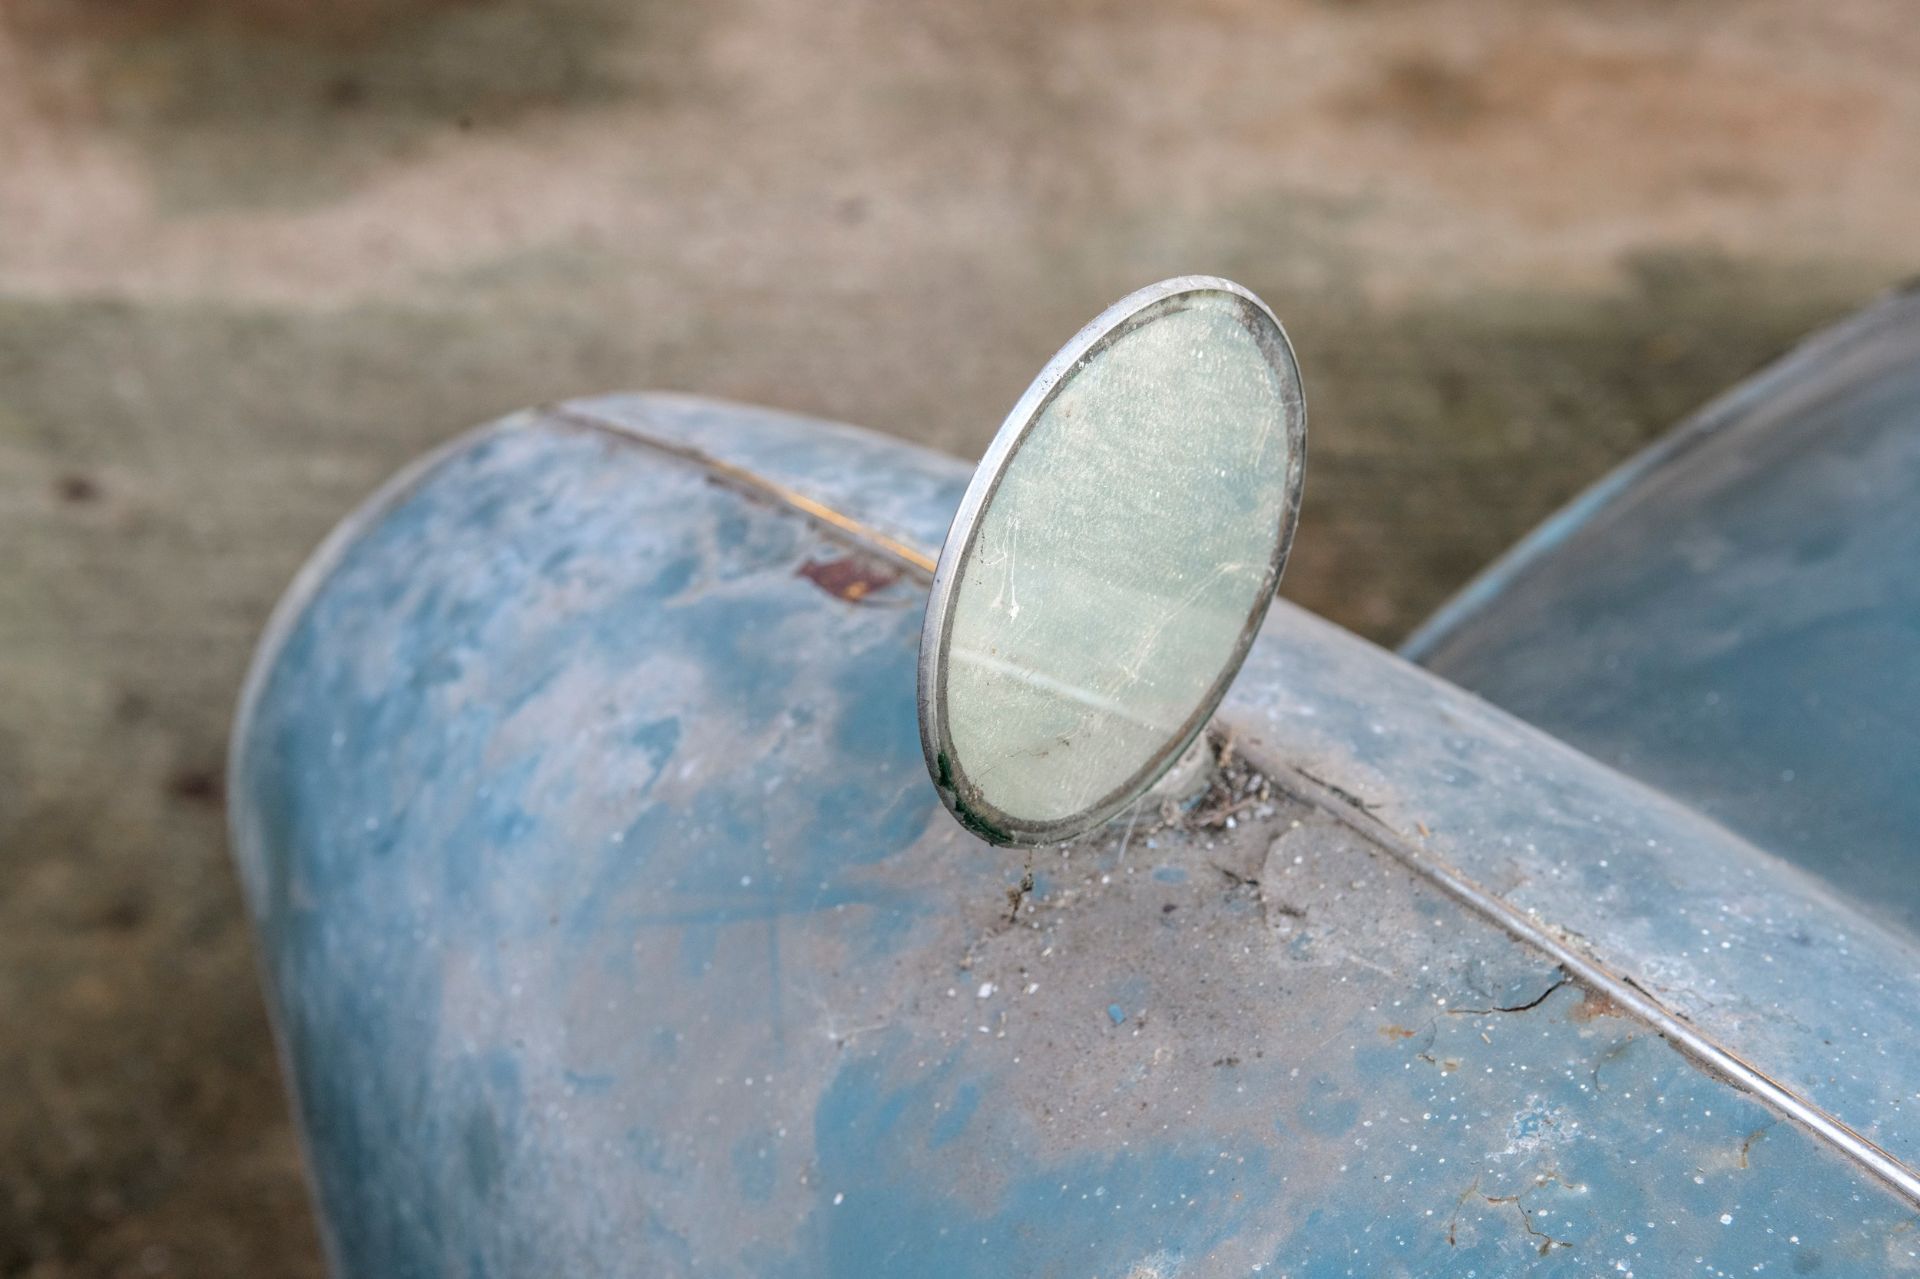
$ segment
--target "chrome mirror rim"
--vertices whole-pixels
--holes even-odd
[[[961,824],[992,844],[1029,846],[1068,840],[1109,820],[1147,790],[1201,734],[1235,678],[1274,599],[1298,523],[1306,449],[1306,407],[1297,361],[1283,325],[1261,299],[1239,284],[1220,277],[1187,274],[1139,288],[1101,312],[1051,358],[1015,404],[984,453],[957,508],[938,557],[921,634],[917,694],[921,742],[929,773],[943,802]],[[1271,561],[1233,652],[1183,727],[1134,774],[1096,801],[1065,817],[1039,822],[1024,821],[995,807],[969,782],[955,754],[945,711],[948,651],[960,570],[974,545],[985,510],[1027,436],[1070,375],[1091,358],[1180,298],[1201,294],[1227,294],[1271,324],[1270,334],[1257,324],[1249,325],[1271,365],[1292,383],[1286,422],[1289,450],[1280,520]]]

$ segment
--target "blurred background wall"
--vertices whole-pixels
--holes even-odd
[[[223,733],[245,657],[273,599],[323,531],[401,461],[466,426],[547,397],[617,388],[682,388],[860,422],[973,457],[1050,351],[1108,302],[1143,282],[1189,270],[1230,274],[1266,296],[1296,337],[1314,415],[1307,509],[1285,593],[1375,638],[1390,642],[1518,533],[1690,408],[1798,336],[1913,271],[1920,196],[1920,27],[1907,0],[951,0],[916,4],[869,0],[5,0],[0,5],[0,1275],[308,1276],[319,1264],[221,828]]]

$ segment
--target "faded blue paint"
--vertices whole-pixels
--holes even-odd
[[[883,1275],[915,1279],[958,1279],[965,1276],[1094,1274],[1126,1279],[1137,1267],[1125,1259],[1201,1256],[1244,1226],[1257,1198],[1238,1195],[1241,1184],[1267,1180],[1264,1164],[1225,1160],[1206,1142],[1172,1143],[1138,1153],[1118,1149],[1014,1171],[993,1201],[983,1208],[949,1178],[931,1179],[918,1151],[938,1148],[933,1094],[918,1080],[901,1083],[892,1063],[859,1062],[838,1073],[818,1105],[814,1145],[823,1186],[836,1188],[804,1225],[797,1248],[761,1272],[770,1276]],[[997,1140],[1012,1147],[1029,1139],[1010,1123]]]
[[[1284,800],[1223,835],[1148,828],[1032,855],[987,848],[951,823],[926,781],[912,724],[919,593],[907,580],[853,606],[795,573],[846,550],[794,514],[715,484],[691,464],[578,426],[526,420],[457,449],[396,492],[329,556],[279,634],[237,730],[235,838],[337,1271],[354,1275],[1051,1276],[1606,1273],[1920,1274],[1915,1213],[1828,1151],[1558,979],[1552,964],[1461,910],[1348,830]],[[1247,748],[1370,799],[1402,830],[1423,821],[1450,854],[1530,905],[1590,899],[1581,931],[1630,966],[1643,961],[1703,1018],[1721,1015],[1746,1051],[1806,1068],[1811,982],[1783,989],[1679,946],[1709,892],[1702,866],[1765,898],[1831,971],[1857,980],[1885,955],[1857,934],[1836,954],[1836,916],[1805,912],[1779,864],[1417,671],[1290,610],[1276,609],[1230,713]],[[879,441],[756,418],[727,439],[747,453],[777,442],[791,481],[825,477],[846,492],[957,493],[963,468]],[[1841,1101],[1895,1096],[1918,1056],[1851,1058]],[[900,509],[891,527],[921,535],[947,513]],[[1750,1000],[1786,998],[1778,1029],[1753,1026]],[[1035,886],[1010,925],[1008,892],[1031,867]],[[1842,997],[1823,1016],[1844,1029],[1855,1012]],[[704,405],[686,430],[728,416]]]
[[[776,1166],[773,1160],[773,1149],[777,1138],[773,1132],[761,1130],[737,1141],[732,1152],[732,1162],[738,1182],[740,1197],[749,1203],[764,1203],[772,1197],[776,1182]]]
[[[979,1106],[983,1091],[981,1083],[967,1082],[955,1088],[953,1097],[934,1124],[928,1140],[928,1148],[934,1151],[948,1144],[965,1132]]]

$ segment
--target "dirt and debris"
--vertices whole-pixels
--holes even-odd
[[[1247,816],[1268,817],[1275,811],[1275,793],[1272,781],[1235,752],[1231,732],[1218,732],[1209,737],[1209,744],[1213,754],[1212,772],[1206,789],[1198,796],[1182,803],[1172,800],[1162,801],[1159,816],[1162,824],[1200,831],[1232,830]]]
[[[1215,1070],[1242,1069],[1286,1045],[1268,1039],[1259,1019],[1206,1013],[1216,982],[1258,987],[1279,980],[1300,998],[1327,999],[1356,982],[1395,991],[1415,972],[1448,988],[1447,998],[1413,1001],[1407,1012],[1429,1011],[1423,1021],[1374,1019],[1366,1028],[1448,1077],[1464,1067],[1459,1036],[1438,1051],[1437,1032],[1447,1010],[1479,1015],[1527,1013],[1570,982],[1523,948],[1484,970],[1477,960],[1433,960],[1436,937],[1403,899],[1436,892],[1392,862],[1382,864],[1373,845],[1347,825],[1274,788],[1216,738],[1217,774],[1201,795],[1148,821],[1123,822],[1069,844],[1012,855],[1003,865],[1020,878],[990,915],[983,911],[958,963],[970,982],[992,982],[1009,994],[1004,1020],[991,1023],[992,1038],[1043,1045],[1077,1066],[1066,1075],[1052,1075],[1043,1110],[1052,1125],[1068,1125],[1078,1113],[1076,1073],[1097,1070],[1109,1051],[1145,1053],[1152,1062],[1190,1058]],[[1526,999],[1473,1005],[1472,991],[1509,989],[1544,970],[1547,988]],[[1151,938],[1135,928],[1097,928],[1099,920],[1130,917],[1159,920]],[[1286,974],[1325,968],[1344,974],[1338,982],[1296,985]],[[1213,816],[1247,799],[1246,819],[1230,827]],[[1195,947],[1220,960],[1201,975],[1189,966]],[[1083,1037],[1094,1009],[1104,1037],[1096,1043]],[[1150,1126],[1156,1113],[1148,1102],[1138,1118]],[[956,1032],[972,1023],[956,1010]],[[1441,948],[1463,942],[1453,929]],[[1296,1005],[1288,1017],[1315,1018]]]
[[[1035,887],[1035,878],[1030,858],[1019,882],[1007,890],[1008,910],[1006,922],[1010,925],[1016,923],[1021,906]]]

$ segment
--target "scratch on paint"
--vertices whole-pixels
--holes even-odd
[[[1556,980],[1537,996],[1523,1003],[1509,1006],[1497,1006],[1485,1008],[1453,1008],[1447,1010],[1450,1015],[1484,1015],[1518,1013],[1530,1011],[1538,1007],[1557,991],[1571,983],[1572,979],[1561,970],[1556,970],[1559,974]]]
[[[1547,1184],[1557,1184],[1576,1192],[1582,1188],[1568,1181],[1556,1170],[1536,1175],[1533,1185],[1518,1193],[1507,1195],[1487,1195],[1480,1191],[1481,1180],[1478,1174],[1459,1198],[1447,1224],[1446,1237],[1449,1246],[1457,1246],[1458,1225],[1461,1214],[1468,1202],[1477,1195],[1491,1206],[1512,1205],[1519,1214],[1526,1232],[1530,1237],[1541,1241],[1538,1247],[1539,1255],[1546,1256],[1555,1248],[1571,1249],[1575,1245],[1570,1241],[1555,1237],[1535,1227],[1532,1213],[1522,1201],[1532,1192]]]

